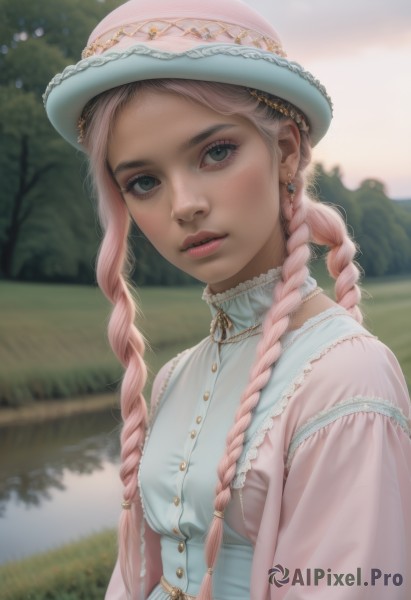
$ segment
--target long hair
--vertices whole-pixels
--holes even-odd
[[[206,106],[221,114],[243,116],[253,123],[274,153],[278,151],[278,135],[284,118],[251,96],[246,89],[228,84],[174,80],[154,80],[130,84],[104,93],[86,108],[88,122],[84,142],[89,154],[91,170],[97,192],[100,219],[105,232],[98,258],[97,275],[99,285],[114,306],[109,324],[109,337],[112,348],[125,368],[121,392],[121,409],[124,422],[121,437],[121,477],[124,487],[124,506],[132,510],[123,510],[119,532],[119,556],[124,581],[131,597],[136,597],[138,575],[133,568],[139,552],[139,534],[142,518],[142,512],[136,475],[147,424],[147,408],[142,393],[146,379],[146,367],[143,359],[144,341],[134,324],[136,308],[127,284],[127,239],[130,222],[126,206],[108,168],[106,151],[108,139],[117,116],[124,106],[142,90],[175,93]],[[241,397],[233,425],[227,435],[225,452],[218,466],[218,481],[214,503],[214,513],[205,546],[207,568],[198,596],[198,600],[212,600],[212,577],[223,535],[223,514],[231,498],[231,483],[235,474],[237,460],[241,454],[245,435],[262,390],[270,379],[273,365],[281,355],[281,338],[289,327],[290,315],[298,309],[302,300],[299,290],[307,276],[311,242],[328,247],[327,266],[330,274],[335,280],[335,299],[359,321],[363,320],[359,309],[360,291],[358,287],[359,272],[353,261],[356,251],[355,245],[349,237],[344,221],[336,210],[310,199],[304,192],[304,172],[311,159],[309,134],[301,131],[300,160],[295,180],[296,188],[294,203],[290,204],[285,185],[280,189],[280,207],[286,235],[286,258],[282,267],[282,279],[275,288],[273,303],[266,316],[254,363],[251,367],[248,383]]]

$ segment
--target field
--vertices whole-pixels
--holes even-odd
[[[42,399],[68,398],[85,394],[106,392],[118,387],[121,370],[109,346],[106,335],[106,328],[111,308],[98,289],[82,286],[39,285],[1,282],[0,287],[0,309],[2,317],[0,323],[0,406],[15,406]],[[175,289],[161,288],[144,288],[141,292],[141,298],[144,308],[144,316],[137,319],[138,327],[150,341],[152,352],[148,349],[148,361],[153,372],[166,360],[181,349],[205,336],[209,328],[209,312],[205,304],[198,300],[201,295],[201,287]]]
[[[365,289],[370,298],[365,302],[364,311],[367,328],[391,348],[397,357],[402,367],[409,389],[411,389],[411,278],[394,280],[384,279],[368,282]]]
[[[0,377],[2,404],[23,403],[41,398],[43,393],[49,393],[49,398],[62,397],[88,390],[98,392],[117,385],[120,372],[108,346],[105,331],[110,308],[97,289],[71,286],[48,286],[1,283],[0,288],[0,306],[2,317],[0,324]],[[115,532],[107,531],[54,551],[0,567],[0,578],[4,600],[42,599],[57,600],[95,600],[102,598],[115,558]],[[155,352],[148,352],[152,371],[178,350],[202,338],[209,330],[209,310],[200,300],[201,288],[144,288],[139,293],[145,316],[138,324],[149,339]],[[366,300],[363,304],[367,327],[393,349],[400,361],[410,387],[411,379],[411,278],[392,278],[377,280],[370,280],[364,284]],[[316,274],[321,286],[328,290],[330,284],[321,269]]]
[[[13,562],[0,566],[1,598],[7,600],[102,600],[116,559],[116,534],[112,531],[108,530],[50,552],[34,556],[17,562]]]
[[[83,286],[41,285],[1,282],[0,287],[0,407],[24,405],[41,400],[69,398],[82,395],[103,393],[117,388],[121,375],[121,370],[109,347],[106,335],[106,326],[111,308],[98,289]],[[137,318],[137,324],[149,341],[147,356],[152,374],[159,366],[181,349],[198,341],[208,333],[210,317],[208,307],[200,300],[202,287],[182,287],[178,288],[143,288],[138,292],[144,315]],[[395,352],[411,386],[411,277],[367,281],[364,285],[366,299],[363,305],[366,326]],[[328,288],[329,284],[321,270],[317,274],[321,286]]]

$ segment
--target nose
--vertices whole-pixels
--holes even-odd
[[[208,199],[204,192],[198,184],[185,178],[174,183],[171,190],[171,218],[180,223],[193,221],[195,218],[207,215],[210,208]]]

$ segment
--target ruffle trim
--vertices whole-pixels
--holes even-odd
[[[103,55],[95,56],[80,60],[77,64],[68,66],[51,80],[43,96],[45,106],[52,89],[71,77],[91,67],[99,67],[117,60],[126,58],[131,55],[145,55],[165,61],[185,56],[192,59],[196,59],[216,55],[223,55],[240,56],[254,60],[262,60],[287,69],[304,79],[319,90],[326,99],[332,110],[332,102],[324,86],[309,72],[296,62],[290,61],[268,52],[248,47],[235,46],[231,44],[211,44],[179,53],[165,52],[142,45],[135,45],[123,51],[113,51]]]
[[[244,487],[247,473],[252,467],[252,461],[258,457],[258,452],[259,448],[263,442],[268,431],[272,429],[275,418],[279,416],[286,408],[290,399],[303,384],[307,376],[313,370],[313,364],[319,360],[331,350],[338,345],[348,340],[360,337],[376,337],[363,331],[348,335],[336,340],[312,357],[289,386],[286,391],[282,396],[280,402],[276,404],[272,410],[262,423],[260,427],[254,435],[250,447],[247,451],[243,460],[238,465],[236,473],[231,485],[232,489],[238,489]],[[312,326],[312,321],[310,320],[305,323]]]
[[[311,436],[340,418],[354,414],[363,412],[368,413],[377,413],[387,417],[394,421],[410,438],[411,436],[411,419],[405,416],[400,407],[396,406],[389,401],[380,397],[356,396],[346,400],[342,401],[330,407],[319,412],[304,423],[296,432],[290,443],[287,454],[286,469],[288,470],[297,449]]]
[[[203,292],[202,298],[208,305],[220,304],[226,301],[231,300],[252,289],[273,283],[281,277],[281,267],[271,269],[267,272],[246,281],[240,283],[236,286],[224,292],[213,294],[209,291],[208,285]]]

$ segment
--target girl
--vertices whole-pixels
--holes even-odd
[[[239,0],[204,0],[200,5],[189,0],[131,0],[107,16],[92,33],[81,61],[53,79],[44,95],[47,112],[54,126],[68,141],[89,155],[104,231],[97,269],[98,283],[114,306],[109,326],[110,343],[125,368],[121,392],[123,424],[121,477],[124,486],[118,562],[105,598],[230,600],[303,599],[405,599],[411,594],[411,476],[410,411],[406,385],[396,359],[389,350],[361,326],[360,297],[354,247],[337,212],[305,196],[305,171],[310,161],[310,150],[325,134],[332,116],[331,102],[323,86],[310,73],[288,59],[272,26]],[[210,336],[164,365],[154,381],[150,421],[142,393],[146,379],[143,338],[134,324],[135,308],[126,279],[127,233],[132,218],[166,260],[208,285],[202,296],[211,309]],[[335,282],[336,303],[325,295],[308,273],[309,242],[329,246],[327,266]]]

